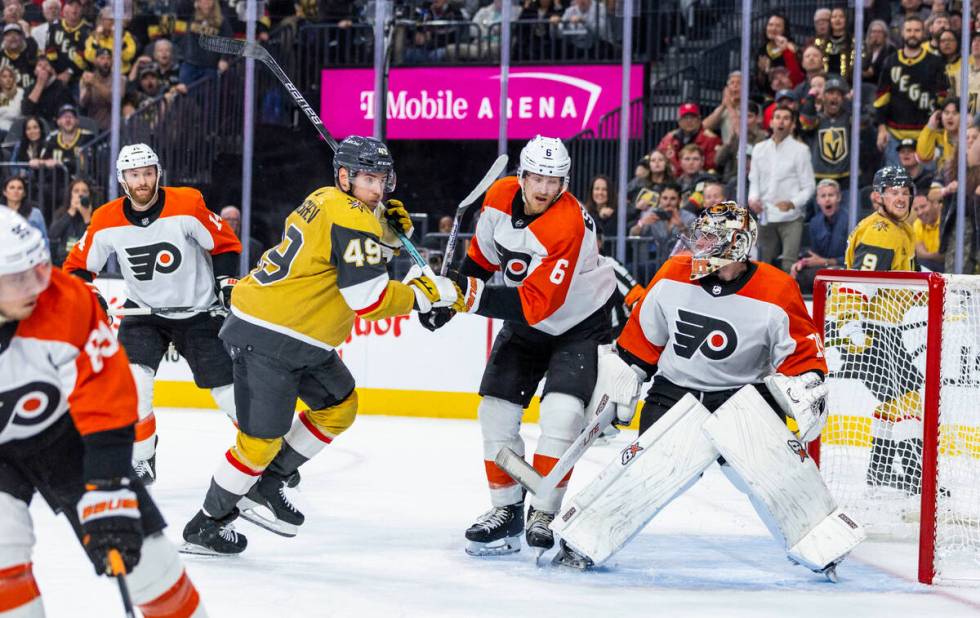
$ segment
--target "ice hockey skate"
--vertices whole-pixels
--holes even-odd
[[[134,459],[132,463],[134,473],[137,479],[141,481],[145,487],[153,484],[156,478],[155,463],[155,454],[156,445],[159,441],[159,437],[155,437],[154,444],[154,454],[147,459]]]
[[[558,552],[554,557],[552,561],[552,565],[571,568],[583,571],[587,570],[594,566],[594,562],[591,559],[575,550],[562,540],[560,543],[560,548]]]
[[[286,482],[278,477],[265,474],[259,480],[239,502],[238,507],[241,511],[242,518],[276,534],[287,537],[296,536],[299,526],[303,524],[305,517],[292,503],[285,493]]]
[[[550,527],[551,522],[554,520],[555,514],[537,510],[532,505],[528,511],[525,539],[527,544],[535,553],[535,558],[537,562],[545,552],[554,546],[554,534]]]
[[[465,550],[467,554],[474,556],[489,556],[504,555],[520,551],[521,545],[520,536],[524,529],[523,503],[494,508],[485,513],[471,526],[465,531],[465,537],[469,542]]]
[[[221,520],[208,517],[203,510],[199,511],[185,527],[183,531],[184,545],[179,548],[181,553],[209,556],[216,556],[233,555],[241,553],[247,547],[247,540],[245,536],[236,532],[232,522],[239,514],[237,509]]]

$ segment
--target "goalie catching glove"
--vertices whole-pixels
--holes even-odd
[[[82,532],[82,543],[98,575],[111,574],[108,557],[109,550],[118,550],[128,573],[139,563],[143,536],[138,500],[135,493],[129,486],[129,478],[108,480],[94,480],[86,483],[86,491],[77,503],[77,512]]]
[[[764,378],[765,385],[775,400],[785,413],[796,421],[800,438],[803,442],[810,442],[819,436],[826,421],[826,400],[828,389],[821,376],[815,372],[808,372],[798,376],[786,376],[782,374],[775,374]]]
[[[378,205],[375,210],[375,215],[381,223],[382,231],[380,242],[382,246],[382,252],[386,262],[390,262],[393,256],[399,253],[403,243],[397,236],[397,231],[410,238],[414,229],[411,218],[403,203],[399,200],[392,199]]]

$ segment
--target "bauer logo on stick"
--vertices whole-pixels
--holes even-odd
[[[164,274],[172,273],[178,269],[182,261],[180,252],[175,245],[165,242],[161,242],[145,246],[129,248],[125,250],[129,258],[129,262],[135,278],[140,281],[148,281],[152,279],[154,271]]]

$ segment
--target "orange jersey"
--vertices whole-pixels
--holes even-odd
[[[68,413],[81,436],[132,426],[137,421],[137,394],[126,355],[114,337],[94,295],[81,280],[53,270],[50,285],[40,296],[32,315],[24,321],[8,323],[0,327],[0,444],[36,437]]]
[[[518,288],[523,313],[529,325],[548,334],[558,335],[578,324],[606,304],[616,286],[613,268],[598,252],[595,223],[571,194],[566,192],[540,216],[523,215],[523,201],[517,177],[509,176],[496,181],[487,192],[479,221],[468,251],[468,257],[485,270],[492,272],[501,270],[505,286]]]
[[[119,198],[104,205],[95,211],[86,233],[70,252],[63,267],[66,272],[86,275],[87,279],[101,271],[111,254],[116,254],[131,300],[143,307],[164,307],[183,306],[205,308],[217,302],[211,257],[223,254],[241,252],[241,244],[229,225],[206,207],[201,193],[195,189],[164,187],[160,189],[160,201],[143,214],[132,210],[128,198]]]
[[[681,387],[709,392],[732,389],[758,382],[775,372],[793,376],[812,371],[827,372],[820,336],[806,309],[797,283],[782,271],[766,264],[750,263],[748,276],[727,284],[713,278],[691,281],[691,256],[676,256],[666,262],[652,280],[643,299],[636,305],[618,341],[621,348],[648,364],[657,366],[658,374]]]

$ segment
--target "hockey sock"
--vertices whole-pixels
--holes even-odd
[[[144,618],[203,618],[206,614],[201,606],[198,592],[184,571],[177,582],[170,588],[162,594],[146,603],[139,604],[138,606]]]
[[[151,411],[148,416],[139,420],[135,426],[135,439],[133,447],[133,458],[137,460],[146,460],[151,458],[155,454],[156,440],[156,427],[155,416]]]
[[[267,439],[253,437],[239,431],[236,445],[227,451],[224,459],[218,467],[214,474],[204,502],[205,513],[213,518],[219,519],[231,513],[241,497],[247,493],[279,451],[282,443],[282,438]]]
[[[142,546],[140,562],[126,578],[134,604],[138,606],[144,618],[204,618],[206,614],[200,602],[198,592],[187,575],[174,545],[160,532],[146,538]]]
[[[17,611],[16,615],[28,618],[43,617],[44,613],[39,589],[33,576],[31,563],[24,563],[0,570],[0,614]]]

